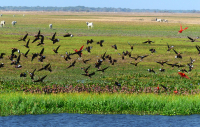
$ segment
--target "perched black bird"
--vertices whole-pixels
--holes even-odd
[[[18,40],[19,41],[26,41],[26,39],[28,35],[28,32],[24,37]]]
[[[115,85],[116,85],[121,88],[121,84],[119,82],[115,81]]]
[[[43,82],[44,78],[46,78],[47,75],[43,76],[44,77],[37,79],[39,80],[35,80],[32,82]]]
[[[72,64],[67,67],[68,68],[74,67],[76,62],[76,59]]]

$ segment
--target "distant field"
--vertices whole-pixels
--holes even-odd
[[[61,85],[74,84],[99,84],[104,85],[106,84],[113,85],[115,81],[119,81],[123,85],[128,85],[132,86],[137,85],[142,87],[147,86],[156,87],[159,83],[173,88],[181,88],[194,89],[199,88],[198,83],[200,83],[199,64],[199,57],[198,52],[195,46],[200,44],[198,40],[192,44],[186,36],[190,36],[194,38],[200,35],[199,21],[200,16],[196,14],[178,14],[144,13],[80,13],[58,12],[1,12],[3,15],[0,20],[6,20],[6,26],[0,29],[0,53],[5,52],[6,56],[0,61],[6,65],[0,69],[1,87],[4,91],[5,87],[11,89],[16,85],[18,89],[22,84],[29,87],[33,84],[40,87],[41,83],[33,83],[29,76],[22,78],[19,77],[20,73],[34,70],[35,68],[38,69],[51,62],[52,72],[45,71],[37,72],[35,74],[35,80],[42,76],[47,75],[42,85],[63,84]],[[167,72],[162,73],[158,70],[162,67],[154,61],[169,60],[169,63],[173,63],[177,62],[185,65],[190,62],[190,57],[196,60],[194,64],[194,68],[191,72],[186,74],[192,79],[190,80],[181,78],[177,73],[179,69],[178,67],[173,68],[167,65],[163,65]],[[23,69],[17,69],[9,63],[12,62],[6,57],[11,54],[11,48],[18,48],[24,54],[28,49],[23,46],[26,43],[17,40],[24,36],[28,32],[28,40],[30,37],[30,51],[27,59],[22,56],[20,61]],[[79,59],[78,55],[73,55],[71,61],[65,61],[61,55],[64,55],[66,51],[73,53],[75,49],[79,49],[82,45],[87,46],[86,41],[92,39],[94,40],[90,55],[87,51],[83,50],[83,55],[81,59],[92,59],[86,65]],[[98,69],[93,66],[99,57],[105,53],[106,51],[106,55],[111,55],[113,59],[118,59],[114,66],[107,60],[102,63],[102,68],[109,66],[109,68],[104,73],[95,71]],[[120,54],[124,51],[131,51],[131,49],[127,42],[135,46],[132,52],[131,52],[132,56],[143,55],[148,54],[149,56],[139,63],[137,67],[130,64],[130,63],[135,61],[127,56],[123,61]],[[31,62],[32,53],[40,52],[43,47],[45,48],[44,54],[46,58],[43,63],[38,62],[37,58]],[[44,46],[36,46],[38,42],[31,43],[39,30],[45,37]],[[173,51],[167,52],[167,43],[174,46],[175,50],[182,52],[183,59],[175,59],[175,54]],[[95,72],[95,75],[91,79],[82,75],[84,72],[80,67],[87,67],[91,65],[89,72]],[[48,39],[56,32],[56,37],[60,39],[60,42],[54,44]],[[152,21],[156,18],[161,18],[168,19],[169,23],[158,22]],[[88,29],[87,27],[86,22],[94,22],[94,29]],[[73,34],[74,38],[67,38],[61,37],[67,32]],[[179,35],[180,23],[182,24],[183,28],[188,27],[188,29]],[[68,69],[67,68],[76,58],[77,60],[76,66]],[[149,39],[156,42],[149,45],[141,43]],[[59,45],[61,46],[58,51],[60,53],[56,54],[51,50]],[[104,40],[103,47],[101,47],[95,43],[100,40]],[[156,48],[156,53],[151,54],[149,50],[151,48]],[[146,71],[150,68],[154,68],[156,74]],[[115,44],[119,47],[116,50],[110,47]],[[17,24],[13,27],[10,23],[17,20]],[[53,24],[53,29],[49,29],[49,24]],[[183,67],[188,70],[188,67]]]

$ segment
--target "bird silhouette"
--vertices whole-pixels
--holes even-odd
[[[200,46],[196,45],[196,49],[198,50],[198,54],[200,55]]]
[[[29,48],[28,51],[24,54],[25,53],[21,53],[24,57],[28,58],[28,56],[27,56],[30,50]]]
[[[155,73],[156,72],[152,69],[154,68],[148,69],[149,72],[151,72]]]
[[[91,76],[95,75],[95,72],[91,72],[93,73],[88,74],[90,73],[83,74],[81,75],[87,76],[91,78]]]
[[[50,65],[50,63],[46,65],[38,70],[38,71],[47,70],[47,69]]]
[[[25,46],[27,48],[29,48],[29,43],[30,39],[29,39],[26,44],[27,45],[22,45]]]
[[[32,80],[33,78],[34,80],[34,74],[35,76],[34,72],[35,74],[36,69],[34,69],[33,72],[29,72],[27,71],[29,74]]]
[[[151,41],[149,39],[146,41],[142,43],[147,43],[150,44],[155,42]]]
[[[140,61],[135,63],[129,63],[136,66],[137,66]]]
[[[157,51],[155,49],[152,49],[148,50],[152,52],[150,53],[155,53]]]
[[[26,41],[26,39],[28,35],[28,32],[24,37],[18,40],[19,41]]]
[[[110,68],[108,67],[110,66],[106,67],[102,69],[96,70],[98,71],[102,71],[103,73],[106,69]]]
[[[0,66],[0,68],[4,67],[4,63],[1,63]]]
[[[65,33],[67,34],[63,35],[63,37],[71,37],[72,39],[73,35],[69,33]]]
[[[133,50],[133,45],[131,45],[128,41],[129,46],[130,44],[131,50]]]
[[[82,50],[84,46],[85,45],[81,46],[81,48],[79,50],[75,49],[74,51],[76,52],[72,54],[78,54],[80,58],[81,56],[82,58]]]
[[[40,42],[38,42],[37,46],[42,45],[44,45],[44,36],[42,35],[38,35],[42,38],[40,38]]]
[[[168,50],[166,51],[169,51],[175,47],[173,46],[169,46],[167,42],[167,44]]]
[[[84,62],[82,63],[86,63],[85,64],[92,59],[83,60],[85,59],[81,60]]]
[[[189,28],[187,27],[183,29],[182,30],[182,25],[180,23],[180,31],[179,29],[178,34],[183,32],[185,30]]]
[[[116,44],[114,45],[110,46],[116,50],[117,50],[117,45]]]
[[[76,60],[74,60],[74,62],[70,65],[66,68],[69,68],[74,67],[76,62]]]
[[[121,88],[121,84],[119,82],[115,81],[115,85]]]
[[[98,44],[102,47],[103,47],[102,42],[103,44],[104,40],[100,40],[100,41],[96,43]]]
[[[43,82],[43,80],[48,76],[46,75],[44,76],[43,77],[38,79],[39,80],[35,80],[32,82]]]
[[[60,42],[58,41],[60,40],[55,38],[56,34],[56,32],[55,32],[52,37],[52,38],[49,39],[54,42],[52,43],[55,44],[56,42]]]
[[[80,69],[84,70],[85,73],[88,73],[88,69],[92,66],[90,65],[85,69],[86,68],[82,68]]]
[[[180,52],[179,53],[175,50],[173,48],[173,50],[177,55],[176,54],[175,58],[178,58],[182,59],[182,56]]]
[[[31,61],[33,61],[33,59],[37,57],[39,54],[37,53],[32,53],[32,57]]]
[[[89,46],[84,49],[87,50],[89,54],[90,53],[91,53],[92,46]]]
[[[3,59],[3,56],[7,54],[4,53],[1,53],[0,58],[1,59]]]
[[[168,88],[161,84],[161,85],[165,90],[166,92],[168,89]]]
[[[191,42],[195,42],[195,40],[199,38],[200,37],[198,37],[194,39],[188,36],[187,35],[188,39],[190,39]]]
[[[157,61],[155,62],[162,65],[162,66],[169,61]]]
[[[23,73],[20,73],[20,77],[26,77],[26,73],[25,72],[21,72]]]
[[[162,72],[165,72],[165,69],[162,68],[158,69]]]
[[[94,42],[92,38],[91,40],[87,40],[87,46],[89,43],[92,44],[92,42]]]
[[[58,52],[58,48],[59,50],[60,45],[55,49],[52,50],[57,54]]]

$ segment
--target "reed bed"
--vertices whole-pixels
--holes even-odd
[[[142,115],[147,114],[172,115],[185,115],[196,114],[200,113],[200,95],[186,96],[169,95],[142,94],[136,95],[138,94],[97,94],[79,93],[57,94],[45,95],[35,94],[13,93],[8,94],[0,94],[0,116],[15,115],[36,114],[59,113],[78,113],[113,114],[138,114]]]

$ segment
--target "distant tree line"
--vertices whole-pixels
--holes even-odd
[[[147,12],[164,13],[200,13],[200,11],[198,10],[167,10],[151,9],[137,9],[121,8],[116,8],[106,7],[102,8],[98,7],[99,8],[91,7],[80,6],[70,7],[50,7],[52,6],[47,7],[35,6],[36,7],[19,6],[0,6],[0,10],[5,11],[59,11],[76,12]]]

